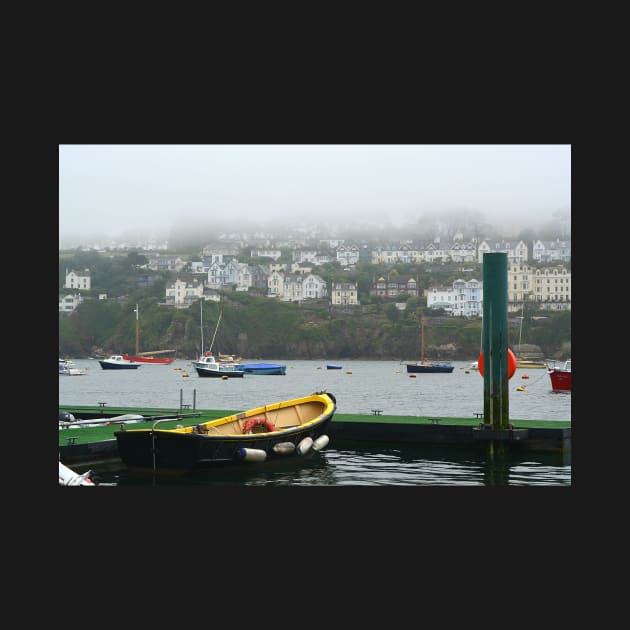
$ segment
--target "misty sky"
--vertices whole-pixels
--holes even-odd
[[[536,228],[537,224],[547,221],[555,210],[571,208],[571,145],[59,145],[59,240],[84,235],[120,235],[132,229],[165,234],[177,223],[193,223],[198,216],[206,223],[214,217],[255,221],[299,216],[327,221],[374,221],[382,217],[396,225],[417,221],[424,213],[465,209],[480,212],[490,222]]]

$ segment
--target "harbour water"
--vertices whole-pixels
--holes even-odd
[[[343,369],[327,370],[325,360],[286,360],[265,358],[264,362],[287,365],[286,375],[247,375],[238,379],[211,379],[198,377],[189,360],[177,360],[171,365],[144,365],[137,370],[103,371],[96,360],[74,359],[75,366],[85,371],[83,376],[59,376],[59,403],[65,405],[96,405],[178,409],[181,403],[204,409],[240,410],[309,394],[315,391],[328,391],[336,396],[338,413],[370,414],[375,407],[387,415],[431,415],[449,417],[473,417],[474,412],[483,412],[483,379],[478,372],[469,369],[470,362],[454,361],[455,370],[449,374],[419,374],[412,378],[398,361],[335,361]],[[149,478],[130,475],[122,463],[91,466],[96,482],[113,485],[192,485],[399,486],[429,485],[436,486],[571,486],[571,453],[529,453],[490,458],[478,450],[420,445],[331,442],[323,451],[304,458],[244,467],[231,467],[174,479]],[[509,382],[509,415],[511,419],[571,420],[571,393],[552,393],[549,377],[545,369],[518,370]],[[247,358],[244,362],[256,362],[264,359]]]

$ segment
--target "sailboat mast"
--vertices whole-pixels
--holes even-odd
[[[421,317],[421,362],[424,362],[424,318]]]
[[[200,356],[203,357],[204,353],[204,349],[203,330],[203,297],[200,303],[200,320],[201,342],[201,352]]]
[[[210,347],[210,350],[211,352],[214,342],[218,329],[222,314],[222,310],[221,310],[215,329],[212,339]]]
[[[136,304],[135,312],[136,314],[136,318],[135,339],[135,354],[138,355],[139,351],[139,311],[138,304]]]

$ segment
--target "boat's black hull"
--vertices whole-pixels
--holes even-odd
[[[296,446],[305,438],[309,437],[315,440],[326,433],[333,414],[325,416],[318,422],[305,427],[295,427],[269,433],[227,436],[193,433],[179,433],[167,431],[115,431],[119,454],[124,464],[131,469],[144,472],[184,473],[217,466],[242,462],[242,449],[259,449],[265,451],[267,460],[286,459],[293,454],[277,453],[272,448],[277,444],[289,442]]]
[[[454,371],[454,366],[448,365],[426,365],[406,364],[407,373],[450,373]]]
[[[230,378],[242,378],[246,372],[240,370],[238,371],[223,371],[211,370],[195,366],[196,371],[200,377],[221,378],[225,377]]]
[[[137,369],[141,366],[137,365],[130,365],[120,364],[108,363],[103,361],[99,361],[100,365],[101,365],[102,369],[110,370],[133,369]]]

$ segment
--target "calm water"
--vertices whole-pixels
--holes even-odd
[[[292,361],[246,358],[246,362],[264,361],[288,365],[285,376],[246,375],[241,379],[199,378],[189,361],[179,360],[170,365],[144,365],[137,370],[102,370],[96,360],[74,360],[76,367],[86,370],[86,375],[77,377],[59,376],[59,403],[67,405],[94,405],[105,401],[109,406],[179,408],[180,401],[204,409],[240,410],[325,390],[335,395],[339,413],[368,413],[375,407],[390,415],[427,415],[466,417],[483,410],[483,380],[479,373],[467,370],[469,362],[454,362],[455,370],[450,374],[420,374],[413,378],[408,376],[403,365],[393,361],[334,361],[342,366],[342,370],[326,370],[326,361]],[[571,486],[571,454],[533,453],[491,458],[478,451],[449,447],[339,442],[304,458],[218,469],[177,479],[145,478],[130,475],[122,464],[91,465],[96,482],[118,485],[322,485],[401,486],[434,485],[482,486],[495,485]],[[510,381],[509,416],[514,419],[571,420],[571,393],[552,393],[548,374],[542,369],[518,370]],[[78,473],[88,467],[75,467]]]

